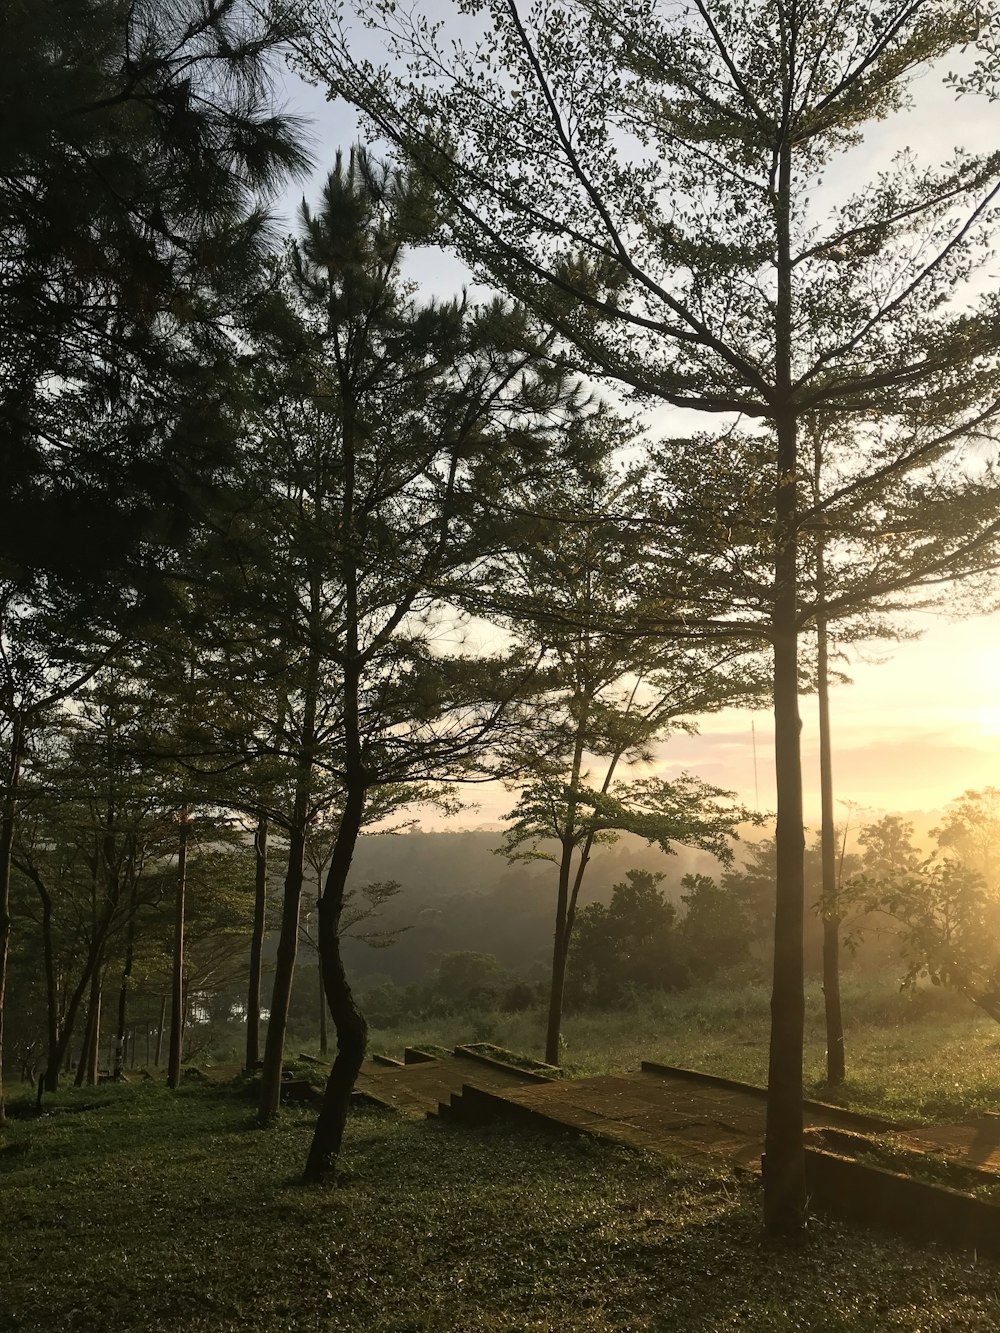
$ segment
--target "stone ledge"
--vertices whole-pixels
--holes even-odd
[[[805,1148],[806,1185],[817,1210],[857,1224],[890,1230],[894,1233],[921,1242],[935,1242],[954,1248],[972,1249],[992,1257],[1000,1257],[1000,1206],[966,1193],[867,1164],[822,1149]]]
[[[488,1055],[470,1046],[460,1045],[453,1048],[456,1057],[475,1061],[488,1067],[520,1077],[527,1081],[539,1083],[550,1083],[558,1080],[560,1072],[555,1066],[549,1066],[554,1072],[550,1074],[522,1067]]]

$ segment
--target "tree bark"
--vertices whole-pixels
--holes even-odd
[[[565,838],[560,859],[550,984],[550,990],[544,1058],[547,1063],[554,1065],[559,1063],[559,1050],[568,947],[568,922],[571,866],[573,847],[572,838]]]
[[[817,678],[818,695],[821,796],[822,913],[823,933],[823,985],[827,1046],[827,1085],[835,1087],[844,1083],[846,1070],[844,1036],[840,989],[840,930],[841,918],[837,880],[832,765],[832,748],[829,694],[827,627],[822,613],[817,622],[818,647]],[[818,562],[820,594],[822,599],[823,574],[822,555],[820,551]]]
[[[298,943],[300,903],[304,874],[305,842],[313,774],[320,668],[319,648],[314,643],[309,650],[305,679],[302,728],[296,767],[296,779],[280,927],[262,1071],[258,1124],[265,1128],[278,1112],[280,1101],[284,1042],[291,997]],[[319,591],[317,582],[312,591],[313,615],[318,617]]]
[[[90,980],[90,994],[83,1042],[75,1080],[75,1086],[96,1085],[98,1074],[102,989],[101,967],[98,963],[93,969]]]
[[[798,689],[798,431],[792,384],[793,330],[793,269],[791,246],[792,151],[790,129],[793,72],[786,73],[783,121],[776,146],[776,173],[774,198],[776,245],[775,364],[776,411],[774,421],[777,440],[775,500],[775,547],[772,630],[773,634],[776,800],[776,886],[773,972],[764,1173],[764,1223],[770,1235],[800,1237],[806,1222],[806,1197],[802,1094],[804,1015],[803,956],[804,894],[804,841]]]
[[[155,1048],[154,1065],[157,1069],[161,1066],[162,1046],[162,1042],[166,1019],[167,1003],[167,997],[165,993],[161,999],[161,1009],[159,1022],[157,1030],[157,1036]]]
[[[325,993],[337,1035],[337,1052],[326,1086],[304,1172],[306,1182],[320,1182],[333,1173],[342,1144],[352,1091],[366,1053],[368,1029],[366,1021],[355,1001],[345,971],[341,954],[339,927],[346,889],[346,883],[363,817],[365,794],[363,777],[359,772],[348,785],[339,827],[319,905],[317,930]]]
[[[581,777],[585,744],[584,738],[593,699],[585,690],[574,698],[577,727],[568,790],[568,796],[560,859],[548,1014],[544,1057],[547,1063],[558,1065],[566,968],[568,957],[572,913],[578,893],[586,860],[582,859],[571,899],[570,880],[575,839],[577,795]],[[579,650],[582,658],[589,655],[589,633],[584,629]]]
[[[804,849],[798,697],[796,561],[794,467],[796,433],[794,419],[780,423],[778,473],[778,502],[779,546],[775,565],[774,666],[775,764],[777,793],[775,925],[765,1153],[765,1226],[773,1235],[798,1235],[804,1226],[806,1202],[803,1139],[802,1082],[802,1051],[804,1027],[803,949],[804,901]]]
[[[297,801],[290,834],[279,937],[276,953],[271,1003],[265,1042],[258,1121],[262,1128],[272,1121],[279,1108],[283,1058],[283,1047],[291,996],[297,948],[300,899],[304,875],[303,868],[306,808],[304,795]]]
[[[6,786],[0,811],[0,1125],[4,1124],[6,1118],[3,1086],[4,1020],[5,993],[11,925],[10,908],[10,891],[17,796],[19,785],[24,735],[24,723],[20,712],[15,712],[12,718],[11,744]]]
[[[52,934],[52,901],[47,891],[36,880],[36,884],[41,900],[41,926],[46,993],[46,1038],[47,1050],[45,1072],[41,1079],[47,1091],[56,1092],[58,1085],[61,1054],[60,1045],[60,1026],[59,1003]]]
[[[328,1045],[327,1006],[324,983],[323,961],[321,956],[317,950],[318,976],[319,985],[318,989],[319,1007],[319,1053],[324,1056],[328,1055]]]
[[[57,1089],[60,1071],[67,1074],[72,1067],[70,1046],[77,1017],[84,993],[92,982],[94,970],[99,967],[99,960],[91,954],[79,982],[71,995],[60,1025],[57,1040],[46,1077],[48,1090],[53,1091]]]
[[[126,950],[118,997],[117,1020],[114,1050],[114,1065],[111,1076],[117,1081],[121,1080],[125,1069],[127,1025],[127,1011],[129,987],[133,966],[135,923],[135,906],[133,902],[127,933]]]
[[[255,860],[255,899],[252,935],[251,939],[246,1028],[246,1045],[245,1066],[247,1070],[257,1069],[260,1059],[259,1043],[262,954],[266,922],[267,855],[268,822],[266,814],[260,812],[254,838]]]
[[[176,1089],[179,1083],[183,1041],[184,1003],[184,942],[186,875],[188,843],[188,808],[182,807],[181,814],[175,899],[175,922],[171,982],[171,1005],[167,1084],[169,1088]]]

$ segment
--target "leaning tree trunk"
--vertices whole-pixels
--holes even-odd
[[[291,997],[297,949],[300,899],[304,875],[305,822],[306,812],[304,798],[300,810],[298,801],[289,834],[288,855],[282,909],[262,1070],[258,1123],[263,1127],[267,1126],[277,1113],[280,1103],[284,1040]]]
[[[171,979],[171,1003],[167,1083],[169,1088],[176,1089],[179,1085],[183,1043],[184,1005],[184,941],[186,878],[188,843],[188,831],[187,808],[183,806],[181,813],[175,900],[174,940]]]
[[[251,940],[246,1025],[246,1043],[245,1066],[247,1070],[257,1069],[259,1062],[260,995],[261,985],[262,955],[266,921],[267,859],[268,819],[262,811],[259,815],[254,839],[255,861],[255,898],[253,924]]]
[[[6,1123],[2,1073],[3,1063],[4,1015],[5,992],[11,924],[10,909],[10,891],[13,847],[17,800],[23,744],[23,719],[19,713],[15,713],[12,720],[12,729],[7,779],[0,816],[0,1124]]]
[[[71,994],[59,1024],[54,1048],[50,1053],[46,1077],[47,1090],[53,1091],[57,1089],[60,1072],[68,1073],[72,1066],[70,1047],[78,1013],[88,986],[93,984],[94,972],[100,968],[101,961],[100,948],[92,946],[87,962],[79,981]],[[88,1015],[85,1031],[89,1022]]]
[[[324,990],[337,1036],[337,1052],[326,1086],[304,1172],[306,1182],[318,1182],[333,1174],[341,1147],[353,1089],[366,1052],[368,1030],[366,1021],[355,1001],[345,972],[340,945],[340,921],[344,903],[347,879],[363,818],[365,787],[358,776],[353,784],[349,782],[339,827],[318,909],[318,944],[323,972]]]
[[[321,1056],[327,1056],[329,1047],[327,1016],[328,1012],[325,989],[322,957],[317,950],[318,974],[319,984],[318,988],[319,1010],[319,1051]]]

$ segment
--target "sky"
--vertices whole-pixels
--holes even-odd
[[[837,665],[851,677],[851,684],[835,686],[831,694],[835,788],[838,800],[859,807],[851,816],[852,823],[889,811],[934,812],[966,790],[1000,783],[1000,612],[984,611],[957,621],[945,609],[912,616],[906,627],[921,637],[903,642],[866,644]],[[699,736],[675,736],[657,753],[655,770],[669,777],[685,770],[736,793],[745,804],[767,812],[774,809],[773,722],[769,712],[728,711],[701,720]],[[899,142],[916,145],[929,161],[940,161],[958,144],[971,149],[994,147],[1000,137],[1000,108],[974,99],[959,102],[930,82],[916,85],[914,109],[907,113],[904,134],[896,126],[871,136],[843,169],[870,171],[887,165]],[[316,169],[276,202],[276,211],[290,220],[300,198],[314,199],[338,147],[346,148],[359,137],[354,112],[289,73],[285,78],[286,107],[309,120]],[[806,824],[819,824],[819,770],[815,698],[804,696],[801,705]],[[439,295],[455,292],[464,280],[461,266],[447,256],[424,253],[410,267],[415,280]],[[511,806],[513,797],[493,784],[468,794],[477,804],[448,825],[493,826]],[[672,434],[703,425],[694,413],[669,413],[658,423]],[[424,828],[441,826],[432,814],[421,821]],[[845,816],[848,807],[840,804],[837,818]]]

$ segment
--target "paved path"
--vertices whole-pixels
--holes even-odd
[[[474,1118],[490,1107],[543,1127],[560,1126],[625,1144],[679,1156],[706,1156],[757,1172],[763,1147],[766,1105],[764,1091],[731,1081],[646,1063],[638,1074],[550,1081],[457,1052],[421,1063],[386,1065],[367,1060],[357,1090],[397,1109],[420,1114]],[[811,1101],[803,1108],[808,1141],[843,1152],[851,1140],[839,1137],[889,1133],[902,1148],[943,1155],[956,1163],[1000,1174],[1000,1116],[966,1124],[913,1128]],[[838,1131],[825,1140],[823,1130]]]

